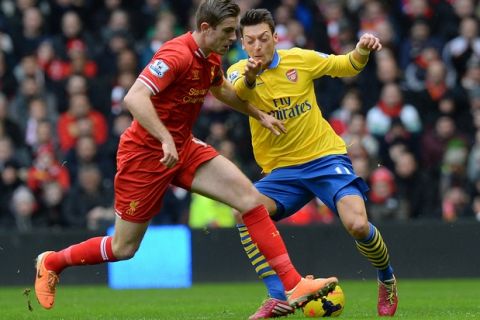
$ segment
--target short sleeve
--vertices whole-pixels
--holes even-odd
[[[152,59],[139,75],[138,80],[142,82],[152,93],[154,95],[162,91],[172,83],[188,66],[188,59],[189,55],[179,53],[179,50],[174,50],[174,48],[169,47],[163,48],[156,52]]]

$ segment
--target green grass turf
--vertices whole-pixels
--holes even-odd
[[[247,283],[201,284],[188,289],[138,290],[112,290],[104,286],[59,286],[55,308],[49,311],[41,309],[36,300],[33,291],[29,294],[33,311],[28,311],[27,297],[22,294],[26,288],[12,287],[0,287],[0,319],[100,319],[104,320],[113,319],[166,319],[170,320],[183,319],[247,319],[250,314],[254,312],[263,298],[264,290],[261,283]],[[396,317],[402,319],[480,319],[480,279],[464,279],[460,280],[399,280],[400,302]],[[346,297],[346,307],[339,319],[371,319],[376,317],[376,283],[372,281],[344,281],[340,283]],[[295,314],[287,319],[306,319],[298,310]]]

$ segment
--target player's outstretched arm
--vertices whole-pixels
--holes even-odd
[[[224,103],[230,106],[236,110],[254,118],[260,122],[262,126],[268,129],[276,135],[280,135],[282,133],[287,133],[283,122],[264,112],[260,110],[251,104],[246,101],[241,100],[236,93],[234,87],[225,78],[220,86],[213,86],[209,89],[215,97]]]
[[[125,105],[139,123],[143,127],[162,144],[164,155],[160,161],[169,168],[174,166],[178,161],[178,155],[174,141],[170,133],[158,116],[150,99],[152,93],[146,86],[139,81],[136,81],[130,89],[124,99]]]

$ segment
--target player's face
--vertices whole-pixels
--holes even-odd
[[[275,46],[278,41],[278,37],[276,33],[272,34],[270,27],[265,23],[251,26],[244,26],[243,33],[242,44],[244,48],[247,52],[250,57],[256,60],[261,60],[263,68],[267,67],[272,61],[275,50]]]
[[[231,17],[224,20],[214,28],[209,27],[206,33],[206,44],[208,49],[221,55],[225,54],[228,50],[230,46],[235,42],[237,38],[236,34],[237,18]]]

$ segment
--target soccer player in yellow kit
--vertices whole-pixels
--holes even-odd
[[[354,50],[344,55],[329,55],[311,50],[296,48],[285,50],[276,50],[277,36],[271,13],[265,9],[253,9],[246,12],[240,22],[241,42],[249,57],[234,64],[228,70],[228,79],[234,86],[239,97],[250,102],[285,123],[287,134],[277,136],[250,119],[253,150],[256,161],[267,175],[254,185],[265,196],[263,201],[274,220],[278,221],[295,213],[314,197],[318,197],[332,210],[337,213],[346,229],[355,240],[358,249],[378,271],[378,314],[382,316],[394,316],[398,304],[396,280],[390,262],[388,251],[380,233],[373,224],[369,223],[365,206],[366,194],[368,187],[364,181],[355,174],[344,142],[335,132],[323,117],[316,100],[313,80],[324,76],[341,77],[356,76],[367,63],[370,51],[381,50],[380,40],[369,33],[361,36]],[[250,319],[262,319],[286,315],[292,312],[286,307],[286,301],[280,281],[263,257],[243,225],[238,225],[243,246],[258,274],[264,281],[269,291],[269,297]]]

